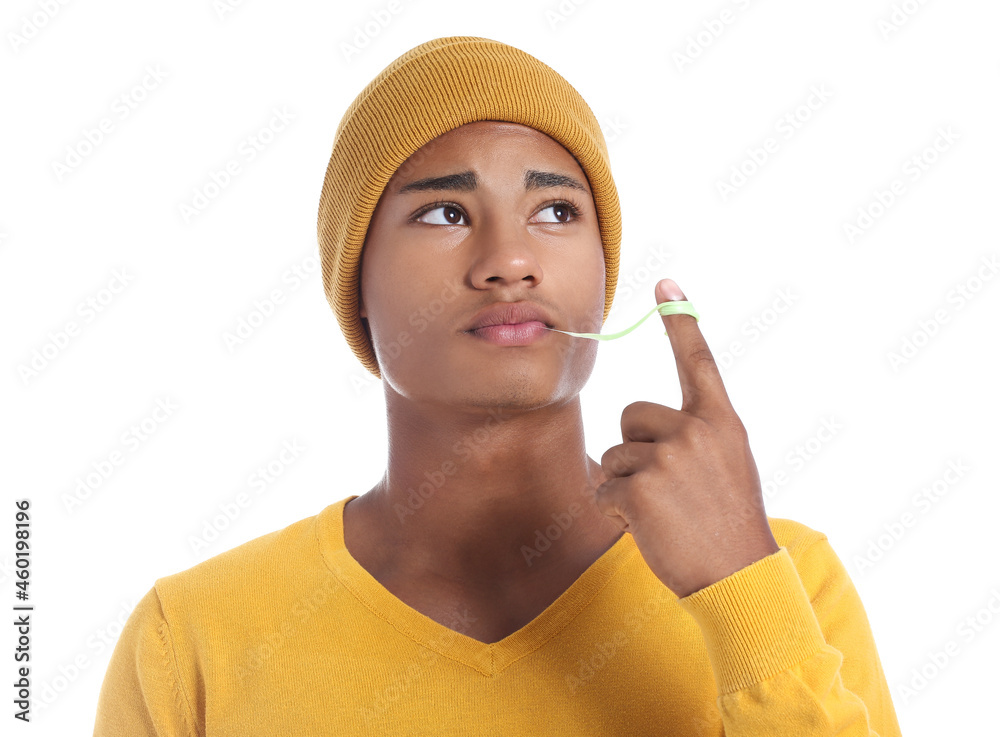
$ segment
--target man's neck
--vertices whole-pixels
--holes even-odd
[[[605,479],[601,466],[586,455],[579,397],[563,405],[519,412],[498,408],[442,418],[412,411],[412,404],[403,412],[390,408],[389,463],[383,479],[370,491],[347,505],[359,533],[354,539],[366,550],[371,565],[389,576],[459,580],[471,588],[511,590],[586,567],[621,537],[621,530],[593,504],[594,491]]]

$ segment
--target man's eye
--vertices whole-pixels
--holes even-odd
[[[438,225],[458,225],[465,224],[463,213],[456,207],[449,205],[440,205],[426,211],[416,218],[417,221]],[[439,211],[443,211],[443,216],[438,216],[435,220],[429,221],[423,219],[434,213]]]
[[[558,213],[553,220],[544,220],[541,222],[556,223],[567,223],[579,217],[579,211],[573,204],[566,202],[556,202],[543,208],[540,212],[544,212],[548,210],[553,210]]]
[[[468,225],[463,212],[456,206],[449,204],[444,203],[430,207],[414,219],[419,222],[436,225]],[[539,214],[549,211],[553,211],[551,219],[542,218],[541,223],[568,223],[580,218],[580,210],[570,202],[561,201],[550,204],[540,210]]]

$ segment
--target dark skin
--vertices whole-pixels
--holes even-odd
[[[389,429],[389,463],[381,482],[345,507],[345,542],[351,555],[383,586],[415,610],[483,642],[497,642],[539,615],[626,531],[630,533],[651,571],[680,598],[692,594],[779,550],[764,511],[759,477],[744,427],[731,404],[712,354],[693,316],[661,315],[676,363],[684,402],[679,410],[644,400],[627,405],[621,417],[622,441],[596,462],[586,455],[579,394],[595,366],[597,343],[552,332],[528,346],[495,346],[465,333],[475,313],[494,302],[524,300],[546,308],[556,329],[600,333],[604,299],[604,263],[594,203],[585,175],[570,153],[547,135],[518,124],[481,121],[450,131],[418,151],[395,174],[375,209],[362,257],[360,309],[378,356],[385,391]],[[477,188],[401,192],[409,183],[464,172],[475,172]],[[571,523],[541,556],[524,555],[556,517],[575,509]],[[535,170],[573,178],[580,186],[525,188],[525,173]],[[686,299],[675,282],[663,278],[655,287],[656,303]],[[568,201],[580,210],[575,217],[564,205]]]
[[[552,332],[531,346],[495,346],[463,333],[477,311],[498,301],[528,301],[546,308],[556,328],[599,333],[604,309],[605,267],[594,202],[585,174],[568,150],[546,135],[519,124],[480,121],[452,130],[426,145],[396,172],[375,209],[363,251],[360,314],[366,320],[380,364],[387,408],[389,452],[386,474],[376,486],[345,506],[345,539],[350,554],[396,597],[442,624],[463,620],[465,634],[488,643],[504,638],[537,616],[622,535],[622,529],[593,505],[594,490],[607,479],[600,464],[586,454],[579,394],[594,368],[598,344]],[[535,535],[575,503],[582,511],[549,549],[528,564],[521,546],[535,546]],[[474,171],[479,181],[475,191],[440,190],[397,193],[400,187],[418,179]],[[408,503],[407,491],[426,481],[425,475],[450,461],[456,470],[418,506]],[[525,169],[569,175],[586,189],[563,186],[525,189]],[[444,305],[422,331],[409,320],[411,314]],[[569,200],[581,210],[578,219],[552,202]],[[450,201],[461,208],[439,207],[417,214],[437,201]],[[404,347],[401,333],[413,336]],[[388,355],[395,340],[398,356]]]

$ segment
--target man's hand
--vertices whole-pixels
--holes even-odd
[[[716,363],[695,318],[687,314],[661,315],[674,353],[682,392],[681,410],[640,400],[625,407],[621,420],[623,443],[609,449],[600,460],[607,480],[595,490],[595,504],[625,531],[631,533],[649,568],[677,597],[685,597],[779,550],[767,521],[759,475],[749,447],[748,436],[728,397]],[[665,278],[655,285],[656,303],[686,299],[674,281]]]

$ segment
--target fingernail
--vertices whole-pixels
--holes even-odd
[[[671,301],[686,301],[686,297],[677,284],[672,279],[666,278],[657,283],[657,287],[666,300]]]

